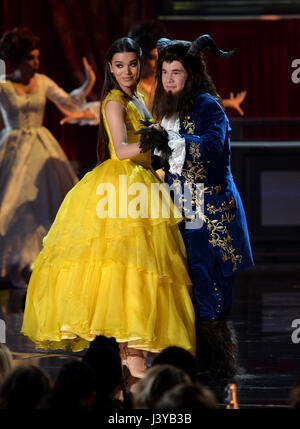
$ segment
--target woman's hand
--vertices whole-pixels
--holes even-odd
[[[158,123],[154,123],[156,124],[152,124],[148,127],[150,128],[154,128],[159,131],[163,131],[165,129]]]
[[[95,116],[92,110],[88,109],[81,111],[72,112],[65,109],[60,105],[57,103],[55,103],[58,108],[65,117],[60,121],[60,125],[76,120],[89,119],[95,119]]]
[[[86,57],[83,57],[82,59],[85,70],[85,75],[86,79],[84,85],[85,86],[84,93],[85,96],[88,96],[92,89],[94,85],[96,80],[96,76],[94,71],[93,69],[88,62]]]
[[[230,93],[230,97],[231,98],[222,100],[223,104],[225,108],[230,108],[235,110],[242,116],[244,116],[244,113],[240,106],[240,105],[244,100],[248,91],[245,90],[243,91],[239,93],[238,92],[236,96],[235,97],[233,92]]]
[[[156,173],[162,182],[164,182],[165,177],[165,173],[163,169],[162,168],[154,171],[156,172]]]

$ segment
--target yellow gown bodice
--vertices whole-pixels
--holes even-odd
[[[118,160],[114,147],[110,131],[106,119],[105,112],[105,108],[108,101],[115,101],[122,105],[126,113],[125,122],[127,138],[127,143],[130,144],[139,142],[139,135],[135,134],[144,126],[139,120],[146,120],[154,122],[150,113],[143,102],[144,98],[142,94],[138,92],[138,97],[134,97],[130,100],[123,92],[117,89],[113,89],[106,97],[101,106],[106,131],[109,137],[109,150],[111,155],[111,159]],[[135,157],[130,159],[131,161],[149,168],[151,167],[151,152],[149,151],[146,153],[141,153]]]

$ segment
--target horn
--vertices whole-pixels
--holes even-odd
[[[198,54],[205,48],[209,49],[213,54],[219,57],[224,58],[230,58],[234,53],[236,49],[233,50],[228,52],[220,50],[217,45],[213,38],[208,34],[206,34],[199,37],[194,41],[192,43],[190,48],[187,53],[188,55],[195,56]]]
[[[171,43],[171,40],[167,38],[160,38],[157,42],[157,49],[159,54],[163,52],[162,51]]]
[[[184,46],[188,48],[191,46],[191,42],[182,40],[171,40],[166,38],[162,38],[158,40],[157,45],[157,49],[159,54],[160,54],[169,46]]]

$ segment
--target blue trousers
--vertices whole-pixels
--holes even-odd
[[[222,272],[220,263],[216,258],[209,244],[207,234],[204,228],[193,230],[185,230],[183,221],[181,229],[187,252],[190,277],[193,283],[193,297],[196,320],[196,322],[211,320],[226,320],[232,308],[233,288],[233,282],[234,276],[225,277]]]

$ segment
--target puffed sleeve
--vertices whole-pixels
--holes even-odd
[[[70,94],[65,91],[60,87],[51,79],[45,75],[41,75],[45,86],[45,93],[47,98],[53,102],[60,104],[64,108],[70,111],[76,111],[80,110],[87,104],[86,99],[84,95],[84,85],[78,88],[73,90]]]
[[[0,75],[0,94],[2,93],[3,89],[2,90],[2,85],[5,84],[6,80],[5,76],[4,75]]]
[[[117,89],[112,89],[107,95],[103,101],[102,110],[104,111],[106,105],[108,101],[115,101],[117,102],[126,110],[128,102],[128,99],[124,96],[123,92]]]
[[[3,100],[4,91],[3,87],[6,83],[6,81],[5,76],[0,75],[0,104],[2,104]],[[2,128],[1,125],[0,123],[0,127]]]

